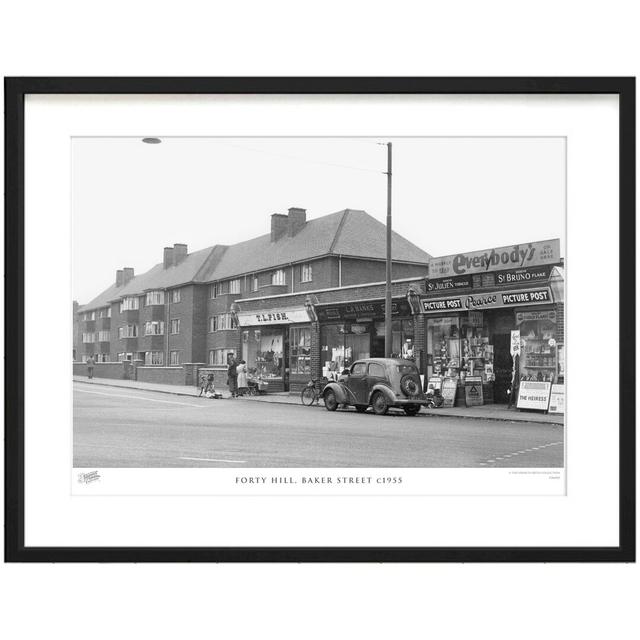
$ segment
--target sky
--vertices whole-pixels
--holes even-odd
[[[139,137],[106,138],[73,138],[72,145],[73,297],[84,305],[115,281],[115,270],[132,266],[138,275],[162,261],[163,247],[186,242],[189,252],[217,244],[230,244],[269,233],[271,213],[286,213],[289,207],[305,207],[308,220],[348,208],[364,210],[382,222],[386,221],[387,185],[387,148],[379,143],[393,142],[393,229],[432,255],[438,256],[560,237],[564,248],[566,199],[564,138],[204,138],[162,138],[161,144],[144,144]]]

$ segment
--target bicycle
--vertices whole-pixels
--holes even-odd
[[[319,401],[322,396],[322,392],[328,381],[326,377],[321,379],[311,379],[301,391],[301,401],[304,406],[311,406],[315,403],[319,405]]]

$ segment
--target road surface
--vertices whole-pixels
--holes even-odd
[[[563,427],[554,425],[420,415],[410,418],[401,413],[378,416],[341,410],[331,413],[320,407],[279,404],[239,399],[214,400],[146,391],[74,383],[74,467],[117,467],[427,467],[440,468],[475,467],[562,467],[564,456]]]

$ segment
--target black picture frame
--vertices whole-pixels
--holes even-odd
[[[635,77],[458,77],[454,78],[404,77],[233,77],[26,77],[5,79],[5,561],[12,562],[635,562],[635,152]],[[24,218],[25,96],[29,94],[471,94],[616,94],[619,99],[619,184],[620,248],[619,275],[620,296],[619,483],[619,545],[611,547],[332,547],[183,547],[26,547],[24,536],[25,498],[24,483],[25,455],[24,440]]]

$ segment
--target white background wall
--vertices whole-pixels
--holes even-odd
[[[0,57],[3,75],[637,75],[639,70],[636,2],[561,2],[545,0],[518,5],[507,1],[441,3],[326,0],[314,5],[297,2],[137,2],[114,0],[96,5],[70,1],[9,3],[0,16]],[[138,565],[61,565],[0,567],[1,625],[11,638],[123,638],[215,636],[222,638],[366,638],[376,637],[491,638],[630,637],[638,626],[636,612],[640,578],[638,566],[578,565],[397,565],[294,566]]]

